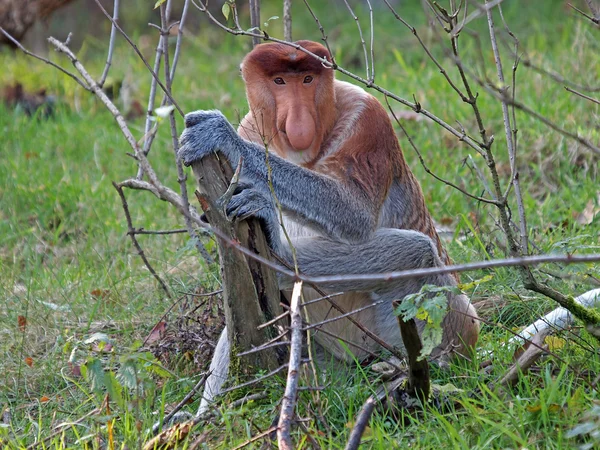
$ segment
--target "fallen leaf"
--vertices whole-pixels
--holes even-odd
[[[41,404],[42,403],[45,403],[51,400],[50,399],[50,398],[46,396],[42,396],[40,399]]]
[[[159,321],[153,328],[146,339],[146,344],[151,344],[155,343],[159,341],[163,335],[166,329],[167,325],[167,323],[163,321]]]
[[[30,357],[26,357],[24,360],[25,363],[30,367],[34,366],[33,365],[33,359]]]
[[[79,364],[75,364],[70,362],[68,364],[70,368],[71,372],[71,374],[75,377],[81,377],[81,368]]]
[[[576,222],[582,225],[588,225],[592,223],[595,217],[600,211],[600,207],[597,207],[594,200],[590,199],[586,205],[586,206],[582,212],[578,214],[576,214],[575,218]]]
[[[24,332],[27,324],[27,319],[25,316],[19,315],[18,318],[18,326],[20,331],[23,332]]]
[[[91,291],[90,290],[90,294],[93,298],[98,299],[103,299],[108,297],[110,293],[110,290],[104,289],[95,289]]]

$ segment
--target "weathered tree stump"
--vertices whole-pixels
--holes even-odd
[[[198,198],[212,228],[220,231],[228,240],[217,237],[219,259],[223,288],[224,307],[229,340],[231,344],[231,360],[230,371],[234,375],[251,373],[255,369],[274,369],[280,365],[277,353],[273,348],[247,355],[240,359],[236,358],[236,354],[264,344],[269,338],[274,337],[273,326],[260,330],[256,327],[282,313],[280,295],[276,275],[273,271],[256,261],[247,257],[226,241],[234,241],[263,257],[269,258],[270,251],[259,221],[252,218],[246,220],[231,222],[226,216],[222,207],[217,206],[217,201],[227,189],[234,173],[227,161],[223,157],[209,156],[191,165],[199,187]]]

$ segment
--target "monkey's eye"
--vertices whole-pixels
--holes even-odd
[[[282,85],[286,84],[284,80],[280,77],[278,77],[274,79],[275,84]]]
[[[309,84],[313,81],[313,77],[311,76],[306,76],[303,81],[305,84]]]

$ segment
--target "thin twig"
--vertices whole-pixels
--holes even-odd
[[[260,0],[249,0],[250,16],[252,29],[261,30],[260,9]],[[260,42],[260,37],[254,35],[252,39],[253,46],[257,46]]]
[[[190,210],[186,181],[187,177],[183,169],[182,161],[177,155],[179,147],[179,142],[174,113],[172,110],[169,114],[169,119],[175,164],[177,168],[178,180],[180,188],[180,196],[184,210]],[[169,94],[171,94],[172,84],[169,62],[168,33],[167,27],[168,25],[168,18],[166,14],[166,8],[164,4],[160,6],[161,26],[161,40],[163,47],[163,51],[165,84]],[[184,217],[187,230],[190,237],[193,241],[197,250],[206,262],[211,263],[214,261],[202,244],[190,218]]]
[[[187,229],[162,230],[145,230],[142,228],[138,228],[128,232],[129,235],[129,233],[137,235],[163,235],[182,234],[187,232]]]
[[[262,324],[258,327],[259,330],[267,327],[272,325],[289,315],[290,311],[285,311],[285,312]]]
[[[292,17],[291,12],[292,0],[283,0],[283,14],[284,36],[284,40],[291,42],[292,40]]]
[[[583,98],[589,101],[593,102],[597,104],[600,104],[600,100],[596,99],[581,93],[575,90],[568,87],[569,86],[564,86],[565,90]]]
[[[196,225],[204,228],[211,229],[201,218],[201,216],[191,205],[189,210],[185,210],[180,195],[171,189],[161,184],[157,185],[143,180],[133,179],[127,179],[119,183],[119,185],[125,187],[136,190],[144,190],[152,193],[161,200],[166,201],[176,207],[179,212],[185,217],[189,217]],[[212,230],[216,234],[218,235],[218,231]]]
[[[324,27],[322,25],[320,21],[310,6],[307,0],[304,0],[305,5],[309,12],[312,16],[316,23],[321,33],[322,37],[321,39],[324,43],[331,57],[332,68],[335,69],[337,65],[335,61],[334,54],[331,49],[328,41],[328,37],[325,33]]]
[[[421,46],[426,53],[430,60],[435,64],[439,71],[444,77],[450,86],[461,98],[464,102],[469,103],[470,101],[463,93],[457,85],[452,80],[447,72],[434,56],[421,38],[416,29],[402,18],[393,7],[388,0],[383,0],[388,7],[396,19],[402,23],[406,28],[408,28],[418,41]]]
[[[173,300],[172,294],[166,284],[153,268],[146,256],[133,231],[136,230],[134,229],[127,201],[121,186],[115,182],[111,183],[117,191],[121,200],[123,209],[125,214],[129,232],[128,233],[136,250],[149,271],[157,281],[166,294],[169,299]]]
[[[74,80],[82,87],[87,91],[91,91],[91,88],[82,80],[74,74],[65,69],[61,66],[53,62],[48,59],[38,55],[28,50],[18,41],[11,35],[0,26],[0,32],[5,36],[25,54],[41,61],[57,69],[61,72],[72,78]]]
[[[175,77],[176,70],[181,50],[181,45],[184,31],[184,27],[186,20],[189,7],[190,0],[185,0],[185,1],[181,17],[179,21],[176,45],[171,68],[170,77],[172,83]]]
[[[519,216],[520,243],[521,247],[521,254],[527,255],[529,247],[526,217],[520,185],[519,178],[519,173],[516,167],[516,154],[514,138],[516,136],[512,133],[510,117],[508,107],[508,102],[504,100],[506,93],[502,101],[502,110],[507,148],[511,165],[512,179],[511,181],[514,187]],[[487,17],[490,39],[497,71],[497,76],[501,86],[505,85],[502,63],[497,43],[492,11],[490,8],[486,11]],[[487,5],[489,0],[485,0]]]
[[[313,329],[322,327],[324,325],[346,318],[350,316],[369,309],[380,305],[387,302],[387,300],[381,299],[371,303],[359,308],[354,309],[346,313],[323,320],[319,322],[312,322],[308,325],[302,328],[302,331],[308,331]]]
[[[369,10],[370,32],[370,45],[371,67],[371,75],[369,79],[370,82],[374,82],[375,78],[375,72],[374,49],[374,32],[375,28],[374,23],[374,15],[372,6],[370,0],[366,0]]]
[[[108,75],[109,70],[112,63],[113,52],[116,39],[116,28],[113,23],[111,30],[109,42],[109,47],[108,51],[106,64],[103,71],[102,75],[98,83],[101,88],[104,84]],[[117,24],[119,12],[119,4],[120,0],[114,0],[113,13],[113,22]]]
[[[273,426],[247,440],[241,444],[233,448],[232,450],[239,450],[255,442],[260,439],[264,438],[268,436],[278,428],[275,426]]]
[[[359,34],[361,44],[364,54],[366,74],[366,79],[368,82],[368,84],[372,83],[372,77],[370,71],[370,66],[366,44],[363,36],[362,29],[360,24],[359,19],[354,12],[347,0],[343,0],[347,8],[355,22],[357,26]]]
[[[285,390],[282,400],[277,432],[279,449],[290,450],[294,449],[291,437],[291,424],[294,416],[301,359],[302,347],[302,317],[300,311],[299,305],[302,288],[302,282],[298,282],[294,284],[290,304],[290,309],[291,321],[290,325],[291,333],[288,372]]]
[[[580,9],[569,3],[567,3],[567,5],[577,12],[583,16],[588,19],[596,25],[600,25],[600,18],[591,16],[585,12]]]
[[[143,56],[139,49],[133,42],[131,39],[118,24],[114,21],[112,17],[106,10],[102,5],[99,0],[94,0],[97,5],[103,13],[111,22],[121,34],[133,49],[149,71],[163,91],[167,96],[182,117],[184,116],[183,110],[178,105],[167,91],[166,87],[164,85],[160,80],[158,75],[152,68],[147,61]]]
[[[155,424],[152,429],[152,434],[155,434],[161,431],[164,424],[168,424],[171,419],[184,407],[205,384],[210,372],[206,372],[201,375],[200,380],[196,384],[186,395],[163,419],[163,420]]]
[[[401,129],[408,140],[411,146],[417,155],[422,166],[427,173],[439,181],[452,187],[468,197],[481,202],[491,204],[498,206],[499,202],[494,199],[489,199],[471,194],[463,188],[449,181],[442,178],[430,170],[425,161],[421,153],[403,125],[392,108],[386,96],[385,99],[390,112],[398,125]]]

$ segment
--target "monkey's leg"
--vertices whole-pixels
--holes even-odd
[[[296,249],[297,261],[301,272],[310,276],[345,275],[354,275],[370,273],[383,273],[432,267],[443,267],[435,245],[429,237],[417,231],[383,228],[376,231],[369,240],[357,243],[348,243],[332,241],[321,237],[297,238],[294,242]],[[363,324],[389,343],[401,346],[401,338],[396,318],[393,312],[392,302],[419,291],[424,284],[455,286],[456,282],[450,273],[423,277],[383,281],[352,279],[348,281],[325,283],[320,286],[328,293],[343,291],[347,293],[346,298],[348,305],[340,303],[342,307],[357,309],[377,301],[382,303],[374,307],[370,315],[362,314],[370,323]],[[443,323],[444,337],[438,353],[454,345],[456,351],[462,352],[465,347],[473,346],[477,340],[479,324],[476,319],[477,315],[468,298],[463,295],[448,294],[449,311]],[[323,309],[328,302],[324,301],[316,315],[318,321],[325,318]],[[290,288],[290,280],[281,280],[282,288]],[[361,333],[357,330],[354,337],[358,340],[365,340]],[[287,260],[291,259],[290,253],[282,252]]]

